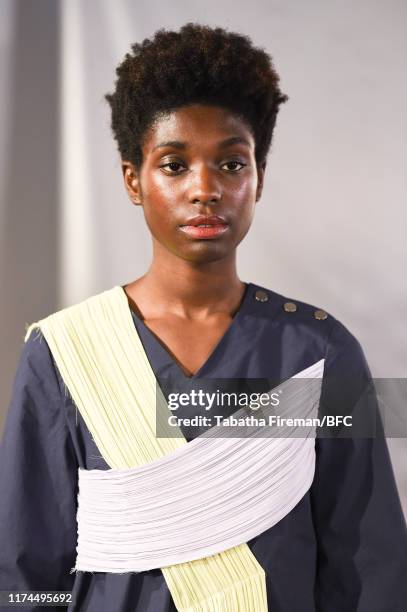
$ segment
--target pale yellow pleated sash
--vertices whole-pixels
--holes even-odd
[[[167,405],[164,397],[156,384],[156,380],[133,321],[126,294],[122,286],[115,287],[55,313],[27,327],[26,341],[34,328],[40,328],[48,344],[64,382],[68,389],[106,463],[112,468],[129,468],[145,464],[171,452],[187,442],[179,431],[180,437],[155,438],[157,412],[160,416],[160,432],[166,425]],[[268,608],[264,568],[263,570],[246,543],[206,558],[161,568],[177,610],[187,612],[266,612]]]

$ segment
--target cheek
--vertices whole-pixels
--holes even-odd
[[[165,210],[170,210],[180,200],[180,187],[177,181],[169,181],[168,177],[158,174],[152,173],[147,181],[143,184],[143,199],[146,204],[153,214],[156,210],[165,213]]]
[[[176,204],[171,199],[168,193],[164,194],[157,190],[148,194],[146,193],[143,199],[143,210],[146,223],[152,235],[161,242],[166,243],[169,236],[169,232],[172,232],[175,224],[174,220],[175,216]]]
[[[252,223],[255,211],[255,202],[257,183],[257,181],[254,177],[253,180],[247,181],[237,187],[235,194],[234,221],[234,233],[236,240],[236,244],[239,244],[243,239],[249,230]]]
[[[257,172],[251,167],[250,170],[242,176],[240,180],[237,180],[234,189],[235,198],[240,201],[241,200],[248,202],[250,202],[255,199],[256,192],[258,179],[257,178]]]
[[[168,185],[164,185],[163,180],[154,175],[150,175],[149,180],[145,180],[143,184],[142,197],[144,215],[148,224],[151,222],[158,223],[166,218],[171,207],[171,204],[174,198],[173,190],[168,188]]]
[[[242,215],[244,218],[251,219],[254,213],[255,201],[256,195],[257,181],[253,179],[254,180],[247,181],[237,186],[234,191],[233,197],[240,216]]]
[[[241,206],[245,205],[250,208],[251,203],[255,200],[256,196],[256,183],[253,181],[248,181],[237,187],[234,195],[235,197],[235,201],[238,202]]]

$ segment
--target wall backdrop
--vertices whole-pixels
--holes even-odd
[[[102,96],[113,88],[115,68],[133,43],[149,36],[160,27],[177,28],[191,20],[247,33],[256,44],[271,52],[285,92],[291,97],[279,113],[262,200],[258,203],[254,225],[239,250],[240,277],[326,309],[343,322],[361,342],[374,376],[383,377],[401,399],[396,410],[401,430],[407,426],[398,379],[407,378],[406,202],[407,188],[407,83],[405,77],[407,50],[407,3],[403,0],[329,0],[297,0],[207,1],[175,0],[170,3],[154,0],[1,0],[0,8],[0,287],[1,352],[0,423],[4,420],[26,324],[114,285],[127,283],[145,272],[152,252],[141,209],[130,205],[122,185],[120,162],[110,130],[109,108]],[[402,436],[388,441],[404,508],[407,514],[407,444]]]

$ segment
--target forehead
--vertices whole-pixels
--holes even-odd
[[[170,111],[157,117],[147,132],[143,144],[143,149],[151,153],[158,144],[172,140],[182,141],[191,144],[198,143],[202,146],[203,144],[214,145],[221,141],[234,136],[239,136],[246,140],[254,149],[254,139],[250,128],[245,121],[234,113],[222,107],[198,104],[193,104]]]

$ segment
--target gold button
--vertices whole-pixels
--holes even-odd
[[[291,302],[287,302],[285,303],[284,303],[283,307],[286,312],[296,312],[297,310],[297,306],[295,303]]]
[[[314,311],[314,318],[318,320],[325,320],[328,316],[327,312],[321,309],[318,309]]]
[[[264,302],[268,301],[268,294],[263,290],[257,290],[255,293],[255,298],[257,301]]]

